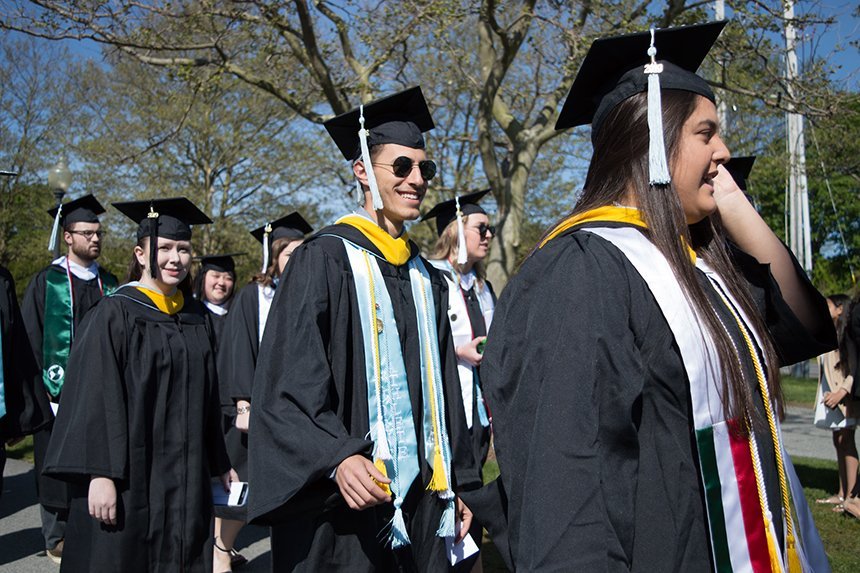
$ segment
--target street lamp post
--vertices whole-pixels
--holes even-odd
[[[62,204],[62,200],[72,181],[72,174],[67,166],[65,158],[61,158],[54,167],[51,168],[48,175],[48,185],[53,191],[58,209]],[[60,247],[58,239],[54,245],[53,255],[55,259],[59,256]]]

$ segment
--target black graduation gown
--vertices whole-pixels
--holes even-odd
[[[260,351],[253,388],[249,440],[249,517],[277,523],[272,532],[274,570],[343,571],[383,571],[398,567],[428,571],[447,571],[443,539],[434,536],[444,504],[425,490],[433,471],[424,461],[422,433],[422,399],[417,324],[407,265],[397,267],[380,259],[379,267],[392,302],[402,346],[421,461],[419,476],[404,499],[404,514],[412,545],[396,554],[383,547],[381,531],[394,513],[391,503],[358,512],[347,508],[331,475],[338,463],[353,454],[371,455],[364,356],[358,306],[348,258],[339,235],[378,254],[377,249],[359,231],[348,225],[334,225],[322,230],[294,252],[274,299]],[[466,428],[447,313],[447,289],[443,277],[427,263],[435,305],[448,426],[452,449],[454,488],[475,488],[481,484]],[[417,256],[417,247],[412,244],[413,256]]]
[[[223,329],[219,339],[217,358],[222,409],[222,425],[228,454],[233,468],[237,473],[241,481],[247,481],[248,435],[236,429],[235,425],[236,413],[235,401],[241,399],[250,401],[252,385],[258,350],[259,309],[258,311],[259,291],[257,283],[253,282],[237,292],[232,301],[230,311],[225,317]],[[246,507],[230,507],[216,506],[215,513],[218,517],[242,521],[247,519]]]
[[[14,279],[6,268],[0,266],[0,326],[2,333],[3,372],[6,414],[0,420],[0,442],[34,433],[49,424],[53,419],[41,378],[41,372],[33,357],[16,296]]]
[[[41,374],[43,366],[43,344],[46,288],[46,277],[48,272],[60,272],[65,276],[66,268],[58,265],[49,265],[32,278],[26,290],[21,309],[32,351]],[[69,509],[70,492],[68,486],[63,482],[43,475],[45,457],[51,435],[52,423],[34,435],[34,455],[36,482],[40,505],[58,509]],[[103,296],[98,279],[83,280],[72,274],[72,286],[74,310],[73,323],[76,335],[83,319],[89,311]],[[60,401],[59,397],[48,400]]]
[[[95,306],[77,337],[69,361],[62,402],[46,458],[45,473],[74,483],[61,571],[204,571],[204,549],[209,536],[212,510],[211,477],[229,470],[221,429],[215,360],[205,313],[199,302],[189,299],[182,311],[171,316],[159,311],[144,294],[133,287],[122,287],[115,295],[105,298]],[[87,508],[88,481],[91,475],[113,478],[118,492],[118,525],[107,527],[90,517]]]
[[[686,372],[671,331],[646,283],[616,246],[595,235],[577,230],[555,239],[527,260],[499,299],[482,366],[486,396],[493,409],[495,448],[507,497],[510,546],[517,570],[614,571],[708,571],[712,569],[703,493],[700,482]],[[746,278],[785,364],[826,352],[836,344],[823,299],[805,279],[808,295],[820,316],[821,332],[807,332],[783,300],[767,267],[740,253],[736,258],[739,272]],[[766,433],[758,438],[766,477],[771,485],[776,472],[770,438]]]

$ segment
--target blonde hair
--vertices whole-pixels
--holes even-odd
[[[441,235],[435,243],[430,259],[437,260],[448,260],[454,269],[459,274],[463,274],[462,270],[456,262],[458,251],[457,221],[455,217],[446,227]],[[476,261],[472,267],[476,275],[480,287],[483,287],[486,277],[486,270],[482,261]],[[469,215],[464,215],[463,220],[464,224],[468,222]]]

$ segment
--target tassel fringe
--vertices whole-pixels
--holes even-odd
[[[444,492],[449,490],[448,481],[443,458],[439,448],[436,448],[434,453],[433,464],[433,473],[427,489],[436,492]]]
[[[803,573],[803,569],[797,546],[793,536],[789,536],[787,542],[787,552],[788,573]]]
[[[468,257],[464,228],[463,215],[460,206],[459,197],[455,197],[456,207],[456,213],[458,237],[458,250],[457,261],[458,265],[464,265],[467,261],[467,255]]]
[[[411,542],[406,529],[402,508],[398,507],[395,510],[390,526],[387,539],[387,543],[394,549],[409,545]]]
[[[456,518],[455,503],[453,498],[447,502],[441,518],[439,527],[436,533],[436,537],[454,537],[456,534],[456,526],[455,522]]]
[[[58,239],[57,237],[58,233],[60,220],[62,215],[62,207],[63,207],[62,203],[58,206],[58,210],[52,226],[51,236],[49,241],[48,250],[53,251],[56,247]]]
[[[382,459],[376,459],[374,462],[374,466],[387,478],[389,477],[386,464]],[[377,485],[388,495],[393,495],[389,484],[382,483],[378,481],[374,480]]]
[[[662,116],[661,88],[659,76],[663,69],[663,65],[656,62],[656,48],[654,44],[655,30],[651,28],[651,43],[647,52],[651,59],[651,63],[646,65],[644,71],[648,76],[648,112],[647,116],[649,129],[649,177],[651,185],[662,185],[669,184],[671,180],[666,157]]]
[[[363,113],[363,105],[361,105],[359,123],[360,123],[359,136],[362,158],[367,176],[368,180],[368,186],[371,192],[372,204],[374,210],[379,210],[383,209],[383,204],[373,169],[367,141],[368,131],[364,129],[365,121]]]

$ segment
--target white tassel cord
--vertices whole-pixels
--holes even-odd
[[[265,274],[269,263],[269,236],[272,230],[270,224],[267,224],[264,231],[263,240],[263,262],[262,266],[261,273]]]
[[[458,265],[464,265],[467,261],[467,251],[465,234],[464,229],[463,215],[460,206],[459,197],[455,197],[456,207],[457,230],[458,234],[458,250],[457,261]]]
[[[49,242],[48,249],[49,251],[53,251],[57,245],[57,238],[59,227],[60,220],[62,216],[62,210],[63,206],[61,203],[58,207],[58,210],[53,223],[51,235]]]
[[[383,209],[383,203],[379,191],[372,164],[367,141],[367,137],[368,131],[364,129],[365,121],[363,113],[363,105],[361,105],[359,121],[360,125],[359,136],[362,158],[367,176],[368,180],[368,186],[370,190],[372,199],[372,205],[374,210],[379,210]]]
[[[654,38],[655,30],[651,28],[651,44],[647,52],[651,59],[651,63],[645,66],[645,72],[648,76],[648,101],[649,151],[649,177],[651,185],[664,185],[672,182],[668,167],[665,148],[662,115],[661,88],[659,76],[663,69],[663,65],[656,62],[656,55],[657,51],[654,45]]]

